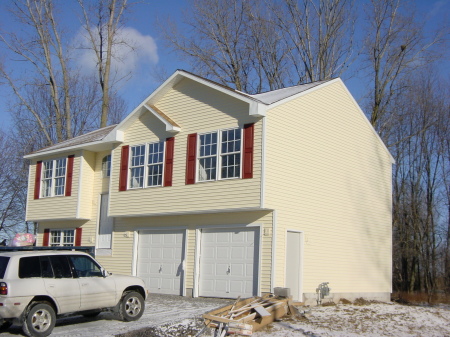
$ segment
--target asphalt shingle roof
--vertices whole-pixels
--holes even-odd
[[[42,152],[46,152],[60,149],[79,145],[93,142],[100,141],[109,134],[111,130],[113,130],[116,125],[108,126],[70,139],[61,142],[44,148],[33,152],[33,154]]]

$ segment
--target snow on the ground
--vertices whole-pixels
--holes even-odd
[[[300,312],[305,313],[304,317],[294,318],[286,317],[266,327],[261,331],[252,333],[254,337],[272,336],[277,337],[299,337],[303,336],[316,337],[406,337],[414,336],[419,337],[450,337],[450,306],[431,307],[423,306],[409,306],[392,303],[374,303],[366,302],[361,305],[345,304],[311,307],[300,307]],[[181,336],[185,337],[194,336],[202,327],[201,320],[186,319],[180,324],[167,324],[148,330],[142,330],[143,334],[138,336],[166,337]],[[207,331],[202,337],[214,337],[213,331]]]
[[[450,337],[450,305],[443,305],[438,307],[420,306],[410,306],[391,303],[374,303],[366,302],[362,305],[350,304],[343,304],[312,307],[299,307],[300,312],[305,313],[304,317],[294,318],[287,317],[266,327],[262,331],[254,332],[253,337],[271,336],[276,337],[298,337],[302,336],[319,337],[405,337],[409,336],[444,337]],[[195,336],[203,327],[202,314],[233,302],[219,299],[190,298],[166,295],[153,295],[146,302],[146,309],[142,318],[134,322],[120,322],[112,313],[102,313],[97,318],[89,319],[79,316],[59,319],[52,335],[60,337],[65,336],[87,336],[110,337],[119,335],[123,337],[182,337]],[[2,332],[1,336],[13,336],[22,335],[21,328],[14,326],[8,331]],[[206,331],[201,337],[213,337],[213,331]]]
[[[392,303],[373,303],[364,305],[343,304],[313,307],[306,311],[306,317],[297,320],[286,318],[267,327],[263,331],[255,332],[253,337],[270,336],[278,337],[305,336],[336,337],[340,336],[353,337],[379,337],[383,336],[396,337],[418,336],[437,337],[450,336],[450,306],[431,307],[417,306],[409,306]]]

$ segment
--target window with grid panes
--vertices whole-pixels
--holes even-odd
[[[75,238],[75,230],[51,230],[50,233],[50,246],[74,246]]]
[[[130,169],[130,175],[129,188],[138,188],[158,186],[162,186],[163,180],[164,152],[164,141],[159,141],[161,142],[150,143],[143,145],[131,146]]]
[[[43,161],[42,182],[41,196],[44,197],[63,196],[65,191],[66,171],[66,158],[60,158],[52,160]]]
[[[234,129],[222,130],[203,134],[199,134],[198,162],[198,181],[208,181],[222,179],[239,178],[241,173],[241,137],[242,131],[239,127]]]

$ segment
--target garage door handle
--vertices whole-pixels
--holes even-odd
[[[231,272],[231,266],[229,265],[228,267],[227,274],[230,274]]]
[[[159,272],[160,274],[162,271],[162,265],[160,265]]]

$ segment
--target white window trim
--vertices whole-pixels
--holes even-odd
[[[48,160],[43,160],[42,163],[40,182],[40,188],[39,195],[40,193],[40,198],[46,198],[61,197],[65,196],[66,185],[67,183],[67,178],[68,162],[66,157],[61,157],[57,158]],[[55,195],[56,183],[56,179],[61,177],[56,177],[56,164],[58,160],[63,160],[65,161],[65,165],[64,184],[63,193],[59,195]],[[45,163],[47,162],[52,162],[52,174],[51,178],[47,179],[44,179],[45,169]],[[44,180],[51,180],[51,186],[50,195],[46,196],[45,196],[43,192],[44,186]]]
[[[50,229],[49,238],[49,247],[64,247],[64,243],[62,242],[61,242],[63,239],[63,235],[61,235],[59,245],[55,246],[53,246],[52,238],[53,234],[52,233],[56,231],[60,231],[61,233],[61,234],[65,231],[73,231],[73,241],[70,247],[75,246],[76,238],[77,233],[76,232],[75,228],[66,228],[62,229]]]
[[[111,174],[112,162],[112,155],[110,154],[106,155],[102,158],[102,178],[110,178]],[[106,171],[104,165],[108,166],[108,160],[104,161],[104,159],[108,157],[109,155],[109,175],[106,173],[108,173],[108,169],[106,166]]]
[[[130,145],[128,164],[127,190],[133,190],[147,188],[153,188],[160,187],[164,186],[165,163],[166,155],[166,140],[160,140],[159,141],[144,143],[142,144]],[[148,162],[148,149],[151,144],[162,143],[163,143],[163,147],[162,170],[162,176],[161,185],[157,185],[149,186],[147,185],[148,179],[148,169],[150,165]],[[145,146],[144,153],[144,165],[143,182],[143,186],[134,187],[130,187],[130,182],[132,175],[131,176],[132,164],[131,166],[132,160],[132,148],[140,146]]]
[[[242,177],[243,161],[243,127],[230,127],[232,128],[219,129],[211,131],[200,133],[197,136],[196,161],[196,173],[195,178],[196,183],[202,183],[214,181],[225,180],[239,179]],[[239,176],[226,178],[221,178],[222,163],[221,156],[222,158],[222,153],[221,149],[222,145],[222,132],[230,130],[240,130],[240,148],[239,152],[227,153],[223,155],[229,155],[237,153],[241,154],[240,155],[240,165]],[[207,180],[199,180],[200,170],[200,159],[207,157],[200,157],[200,136],[213,133],[217,133],[217,140],[216,167],[216,174],[215,179]]]

